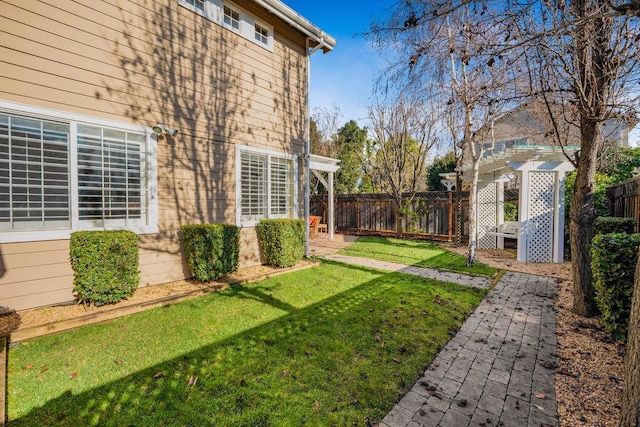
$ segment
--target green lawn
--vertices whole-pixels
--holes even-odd
[[[465,258],[437,246],[434,242],[392,238],[363,236],[346,248],[339,252],[346,255],[366,257],[408,265],[438,269],[442,270],[462,272],[481,276],[494,277],[499,270],[476,262],[473,267],[467,267]]]
[[[8,407],[10,426],[55,425],[235,425],[360,425],[381,420],[420,375],[423,369],[485,295],[484,291],[396,273],[386,273],[326,261],[322,266],[231,289],[164,308],[150,310],[107,323],[47,336],[11,347],[9,354]]]

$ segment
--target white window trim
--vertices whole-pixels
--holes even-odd
[[[102,119],[61,111],[0,100],[0,110],[5,113],[26,116],[31,118],[70,123],[69,150],[71,174],[77,174],[77,123],[93,125],[143,133],[147,136],[147,186],[148,190],[147,203],[147,224],[134,226],[120,227],[115,226],[99,227],[91,225],[89,221],[80,221],[78,215],[77,178],[71,178],[69,200],[71,229],[0,232],[0,243],[7,243],[54,240],[69,239],[72,232],[78,231],[93,230],[127,229],[138,234],[150,234],[158,232],[158,201],[157,178],[157,143],[155,135],[150,127],[146,127]]]
[[[205,0],[205,5],[204,12],[196,8],[189,4],[184,0],[178,0],[178,4],[203,17],[239,35],[255,44],[272,52],[274,49],[274,27],[259,19],[244,9],[240,7],[231,1],[225,0]],[[224,22],[224,7],[225,5],[239,13],[240,17],[240,28],[236,29]],[[266,29],[269,33],[267,43],[256,40],[255,35],[255,23]]]
[[[222,26],[230,30],[239,34],[241,34],[241,31],[243,23],[242,16],[241,12],[237,9],[236,9],[235,5],[231,5],[230,3],[225,3],[224,5],[223,3],[222,20]],[[232,25],[231,24],[227,24],[224,20],[226,16],[224,12],[224,7],[226,7],[232,11],[238,14],[238,28],[236,28]]]
[[[241,204],[242,202],[242,195],[241,182],[242,178],[241,169],[241,153],[245,152],[265,155],[269,157],[267,172],[267,218],[282,218],[282,215],[275,216],[271,216],[270,212],[271,196],[271,172],[270,167],[271,163],[270,158],[275,157],[287,159],[292,161],[292,189],[293,193],[291,202],[292,218],[297,219],[298,215],[298,164],[296,155],[266,149],[237,145],[236,148],[236,208],[236,224],[240,227],[254,227],[258,224],[259,220],[243,220]]]

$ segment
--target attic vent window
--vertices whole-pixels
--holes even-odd
[[[267,45],[269,40],[269,30],[256,23],[255,26],[255,39],[259,42],[263,44]]]
[[[236,11],[227,6],[224,6],[224,23],[234,29],[239,30],[240,26],[240,14]]]

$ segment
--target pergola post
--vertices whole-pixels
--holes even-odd
[[[340,160],[311,154],[310,159],[310,170],[320,181],[324,185],[328,192],[327,222],[328,236],[330,240],[334,238],[335,221],[334,214],[334,174],[339,168],[338,163],[339,165]],[[327,172],[328,176],[326,181],[321,172]],[[308,224],[309,217],[305,218]]]
[[[527,162],[509,162],[510,166],[519,174],[520,182],[519,209],[520,235],[518,241],[518,250],[517,259],[521,262],[547,262],[562,263],[564,258],[564,184],[566,173],[574,169],[570,162],[534,161]]]
[[[328,181],[328,191],[329,195],[328,200],[328,210],[327,215],[328,231],[328,235],[329,239],[334,239],[334,231],[335,227],[334,218],[334,172],[329,172]]]

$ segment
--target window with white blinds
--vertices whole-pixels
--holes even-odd
[[[70,191],[69,168],[69,125],[60,123],[27,118],[0,113],[0,231],[19,230],[35,230],[65,228],[70,227],[70,216],[69,197]]]
[[[150,151],[150,144],[155,142],[148,137],[146,128],[124,125],[120,128],[107,122],[75,115],[32,107],[16,108],[14,103],[0,102],[0,118],[0,242],[42,240],[67,237],[71,231],[97,229],[129,229],[141,233],[157,231],[157,202],[150,189],[155,194],[156,171],[155,148]]]
[[[242,195],[241,200],[242,220],[251,220],[255,221],[267,217],[266,213],[267,189],[267,157],[263,155],[245,152],[241,153],[241,191]]]
[[[292,161],[288,159],[272,157],[270,172],[271,177],[270,186],[271,191],[270,198],[270,216],[288,218],[292,216],[292,210],[293,206],[292,201],[293,197],[292,184]]]
[[[240,224],[245,225],[251,225],[261,219],[270,218],[292,218],[294,214],[294,163],[291,158],[252,150],[246,147],[239,151],[240,162],[239,166],[240,192],[238,196],[240,208]]]
[[[145,135],[141,134],[87,125],[78,125],[77,140],[78,162],[78,204],[80,220],[97,220],[101,221],[114,220],[138,220],[142,217],[144,205],[142,178],[145,174],[143,162],[144,157]]]

